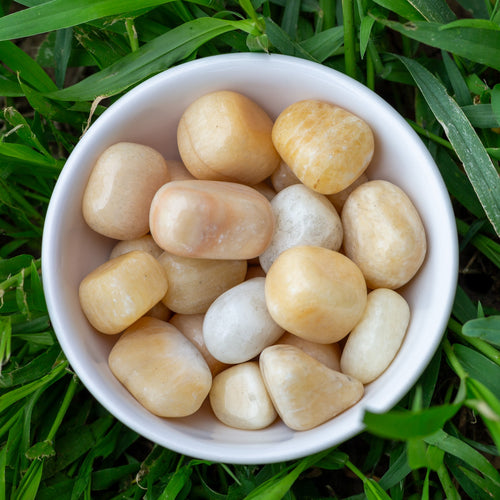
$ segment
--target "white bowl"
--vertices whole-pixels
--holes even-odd
[[[242,53],[203,58],[174,67],[142,83],[109,107],[86,132],[70,156],[55,187],[46,217],[42,250],[43,281],[50,317],[59,342],[74,371],[93,396],[121,422],[153,442],[188,456],[226,463],[263,464],[299,458],[341,443],[362,431],[364,411],[383,412],[394,406],[414,384],[429,362],[440,342],[448,320],[455,294],[458,264],[457,238],[453,212],[447,191],[433,159],[417,135],[399,114],[381,98],[364,86],[341,73],[321,65],[289,56]],[[264,430],[248,431],[229,428],[216,420],[206,403],[198,413],[187,418],[165,419],[154,416],[143,408],[114,377],[108,368],[107,355],[116,338],[99,334],[90,327],[81,310],[78,297],[78,286],[84,276],[107,259],[114,242],[96,234],[86,226],[81,213],[82,195],[95,160],[105,148],[119,141],[139,142],[156,148],[168,159],[178,158],[176,143],[176,127],[181,114],[192,101],[206,93],[223,89],[238,91],[255,100],[274,118],[289,104],[307,98],[321,99],[340,105],[366,120],[375,133],[375,156],[367,172],[371,179],[386,179],[400,186],[410,197],[419,211],[425,226],[428,242],[428,253],[419,274],[401,291],[411,306],[412,319],[403,344],[393,363],[377,380],[368,385],[361,401],[340,415],[314,429],[300,432],[290,430],[280,420]]]

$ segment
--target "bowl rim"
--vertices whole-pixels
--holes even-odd
[[[380,96],[362,84],[339,71],[322,64],[287,55],[242,52],[209,56],[179,64],[149,78],[127,92],[109,106],[102,114],[88,129],[69,156],[53,191],[46,215],[42,241],[42,276],[48,277],[42,280],[49,314],[58,341],[73,370],[96,400],[120,421],[146,438],[172,450],[190,456],[220,462],[248,464],[253,463],[263,464],[295,459],[312,454],[345,441],[362,432],[365,427],[361,418],[364,411],[384,412],[393,407],[415,384],[422,372],[412,374],[404,388],[394,393],[382,407],[370,406],[359,407],[352,415],[356,415],[356,421],[350,423],[341,440],[319,443],[317,439],[304,443],[300,450],[290,449],[267,445],[266,454],[262,453],[262,445],[248,447],[246,456],[242,456],[237,446],[229,450],[222,449],[215,443],[208,449],[201,450],[196,447],[195,442],[185,444],[167,436],[159,443],[157,434],[137,424],[133,417],[126,415],[116,416],[107,401],[98,385],[88,383],[84,367],[69,344],[67,336],[63,333],[64,325],[57,313],[58,292],[56,285],[50,277],[57,272],[55,258],[55,248],[57,221],[61,216],[59,199],[72,174],[75,167],[73,159],[86,145],[93,133],[103,127],[115,112],[135,99],[136,95],[167,79],[176,77],[181,72],[196,72],[207,69],[216,64],[252,63],[291,65],[300,65],[303,71],[310,71],[328,78],[332,77],[343,84],[355,88],[375,101],[398,119],[422,149],[422,154],[426,156],[440,174],[431,155],[417,134],[397,111]],[[449,286],[442,298],[442,313],[436,328],[441,334],[433,337],[421,362],[425,370],[441,341],[451,312],[458,280],[458,241],[453,210],[450,201],[445,217],[453,251],[449,258]]]

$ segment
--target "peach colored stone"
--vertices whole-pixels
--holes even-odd
[[[301,431],[311,429],[329,420],[352,406],[361,399],[364,393],[363,384],[351,377],[330,369],[297,347],[290,345],[275,345],[267,348],[261,353],[259,363],[264,382],[279,415],[286,425],[294,430]]]
[[[344,109],[327,102],[315,100],[303,100],[289,106],[281,112],[274,124],[272,134],[273,142],[282,159],[286,163],[301,182],[310,188],[323,194],[332,194],[343,190],[353,182],[364,172],[371,160],[374,152],[374,137],[371,129],[365,121]]]
[[[230,366],[230,365],[221,362],[212,356],[206,347],[203,336],[203,324],[204,314],[176,314],[171,317],[169,322],[173,325],[187,338],[188,338],[203,356],[209,367],[213,376],[217,375],[221,371]]]
[[[150,219],[151,234],[160,247],[169,252],[184,257],[232,260],[250,259],[260,255],[270,242],[274,228],[274,219],[269,201],[253,188],[241,184],[217,181],[197,180],[174,181],[164,185],[156,194],[151,204]]]
[[[267,273],[265,287],[266,301],[269,312],[275,321],[287,331],[307,340],[326,344],[336,342],[344,338],[360,319],[366,304],[367,291],[365,281],[359,268],[349,259],[339,252],[315,246],[298,246],[289,249],[280,254]]]
[[[110,254],[110,259],[117,257],[126,253],[133,250],[141,250],[146,252],[150,254],[156,258],[160,256],[163,251],[155,242],[151,235],[147,234],[139,238],[128,240],[122,240],[117,242],[113,248]]]
[[[114,375],[145,408],[156,415],[163,417],[181,417],[191,415],[198,410],[210,391],[212,380],[211,372],[202,356],[190,341],[172,325],[154,318],[143,317],[125,331],[111,350],[109,357],[109,366]]]
[[[269,176],[278,165],[280,160],[271,140],[272,120],[268,115],[257,103],[245,96],[233,91],[224,90],[206,94],[195,101],[185,110],[178,125],[177,138],[180,155],[187,169],[198,179],[238,182],[249,185],[257,184]]]
[[[312,342],[287,332],[285,332],[283,336],[277,341],[275,345],[281,344],[292,345],[297,347],[304,351],[307,354],[316,359],[329,368],[333,370],[340,371],[340,365],[341,349],[338,343],[322,344],[316,342]]]
[[[121,142],[111,146],[102,153],[94,166],[84,192],[82,207],[84,219],[93,230],[111,238],[123,240],[138,238],[148,233],[149,229],[149,208],[155,192],[164,184],[169,181],[170,177],[166,163],[161,154],[154,149],[144,145],[125,142]]]
[[[131,251],[104,263],[87,275],[79,285],[79,296],[82,309],[89,322],[99,331],[106,334],[114,334],[119,333],[136,321],[162,299],[168,288],[167,278],[161,266],[156,259],[146,252],[142,251]]]
[[[157,261],[162,265],[168,279],[169,287],[167,292],[162,301],[169,309],[177,313],[188,314],[205,313],[210,305],[216,298],[229,289],[245,280],[247,265],[245,260],[199,259],[178,256],[164,251]]]
[[[364,183],[354,190],[345,202],[341,218],[344,229],[344,253],[359,266],[363,273],[369,288],[385,288],[396,289],[407,283],[417,272],[423,263],[427,248],[425,230],[416,208],[403,190],[392,183],[384,180],[375,180]]]

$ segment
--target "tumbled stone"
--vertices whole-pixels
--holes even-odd
[[[93,230],[108,237],[121,240],[138,238],[148,233],[149,229],[149,210],[152,199],[158,189],[170,179],[167,165],[162,155],[154,149],[144,145],[125,142],[120,142],[109,147],[101,154],[92,170],[91,174],[84,192],[82,207],[84,219]]]
[[[141,404],[152,413],[161,417],[183,417],[195,413],[200,407],[210,391],[212,380],[212,375],[204,359],[191,342],[178,331],[173,325],[154,318],[143,317],[125,331],[113,347],[109,356],[109,366],[114,375]]]
[[[322,344],[316,342],[312,342],[287,332],[285,332],[282,337],[279,338],[275,345],[281,344],[292,345],[297,347],[329,368],[333,370],[340,371],[340,359],[342,350],[338,343]]]
[[[355,188],[369,180],[367,175],[364,173],[359,177],[351,184],[341,191],[337,193],[329,195],[325,195],[328,199],[334,206],[339,214],[341,214],[344,204],[349,195]]]
[[[365,183],[356,188],[349,196],[344,205],[341,218],[344,230],[344,253],[357,264],[363,273],[369,288],[385,288],[396,289],[407,283],[417,272],[423,263],[427,248],[425,230],[417,209],[403,190],[392,183],[384,180],[373,180]]]
[[[283,334],[283,328],[276,323],[269,314],[266,306],[265,291],[265,278],[258,277],[243,282],[224,293],[213,302],[206,313],[203,326],[203,333],[206,347],[213,356],[223,362],[233,364],[249,361],[260,353],[265,347],[274,343]]]
[[[80,284],[79,289],[80,304],[85,315],[92,326],[102,333],[109,334],[119,333],[136,321],[162,299],[168,288],[167,278],[161,266],[156,259],[146,252],[137,250],[129,252],[108,261],[101,265],[86,276]]]
[[[212,409],[217,418],[225,424],[234,428],[252,430],[262,429],[270,425],[278,416],[265,387],[257,362],[247,362],[229,367],[214,378],[209,398]]]
[[[300,183],[300,181],[290,168],[285,162],[281,161],[277,169],[271,174],[270,179],[274,189],[277,193],[289,186]]]
[[[289,345],[276,345],[265,348],[260,356],[259,362],[261,371],[267,390],[280,417],[287,426],[294,430],[301,431],[311,429],[329,420],[352,406],[361,399],[364,393],[363,385],[354,378],[328,368],[323,364],[295,346]]]
[[[360,319],[366,303],[367,289],[362,273],[355,263],[339,252],[317,246],[298,246],[286,250],[278,256],[267,273],[265,290],[267,306],[272,318],[287,331],[307,340],[324,344],[336,342],[344,338]]]
[[[257,184],[267,178],[279,164],[280,158],[273,145],[271,137],[273,122],[267,113],[256,102],[237,92],[224,90],[206,94],[190,104],[181,117],[177,132],[177,139],[179,151],[184,164],[194,177],[201,179],[237,182],[249,185]]]
[[[203,336],[203,326],[204,314],[176,314],[171,317],[169,322],[177,328],[198,350],[201,353],[210,369],[213,376],[214,376],[229,366],[213,357],[206,347]]]
[[[365,310],[361,319],[347,338],[341,357],[341,371],[356,378],[364,384],[368,384],[380,376],[394,359],[403,341],[410,319],[410,308],[405,299],[395,291],[388,289],[377,289],[369,292]]]
[[[122,240],[117,242],[112,249],[110,255],[110,259],[117,257],[131,251],[135,250],[139,250],[144,251],[150,254],[156,258],[160,256],[163,252],[163,251],[155,242],[151,235],[147,234],[139,238],[128,240]]]
[[[280,191],[271,201],[271,205],[275,220],[275,229],[269,245],[259,257],[262,268],[267,272],[276,258],[285,250],[294,246],[303,245],[319,246],[338,251],[342,243],[343,231],[340,217],[331,202],[324,196],[312,190],[301,184],[295,184]]]
[[[353,182],[365,171],[371,160],[374,152],[374,139],[372,131],[368,124],[359,117],[340,107],[327,102],[311,99],[293,103],[281,112],[274,124],[272,134],[273,142],[281,157],[301,182],[310,188],[323,194],[332,194],[343,190]]]
[[[268,245],[274,229],[274,219],[269,201],[253,188],[240,184],[216,181],[188,180],[170,182],[158,190],[151,204],[150,219],[151,234],[159,246],[170,253],[186,257],[214,259],[250,259],[258,256]]]
[[[164,270],[168,279],[169,287],[162,301],[169,309],[177,313],[188,314],[194,314],[205,313],[212,302],[223,293],[234,286],[244,281],[248,264],[243,260],[199,259],[178,256],[164,251],[158,259]]]

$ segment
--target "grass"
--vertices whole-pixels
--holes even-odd
[[[500,245],[498,239],[500,228],[500,0],[342,0],[245,0],[237,1],[75,0],[0,1],[0,92],[3,102],[0,137],[0,499],[137,499],[344,498],[357,499],[500,498],[500,356]],[[73,374],[58,345],[45,307],[40,272],[40,245],[45,212],[59,172],[85,128],[117,97],[152,75],[187,60],[230,51],[268,51],[300,56],[339,70],[369,86],[394,106],[419,134],[438,164],[453,203],[460,240],[460,276],[454,307],[440,348],[417,384],[393,410],[383,415],[366,414],[367,431],[335,448],[297,461],[262,466],[222,464],[192,459],[154,445],[114,420],[86,391]]]

